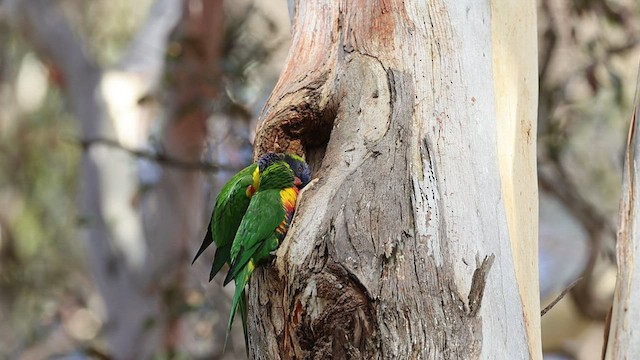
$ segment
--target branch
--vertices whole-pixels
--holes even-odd
[[[575,280],[560,293],[555,299],[542,310],[540,314],[541,318],[543,316],[557,304],[560,300],[564,298],[564,296],[576,286],[582,278],[581,276],[580,278],[579,278]]]
[[[614,258],[613,250],[614,246],[607,246],[604,242],[607,234],[614,240],[616,233],[614,225],[580,194],[563,167],[557,159],[552,159],[547,169],[551,171],[551,175],[542,165],[538,171],[540,187],[555,196],[585,228],[588,234],[590,246],[589,258],[581,276],[585,280],[571,289],[572,298],[580,311],[586,316],[593,319],[603,319],[610,305],[597,302],[592,291],[593,287],[594,273],[599,254],[604,253],[610,260]]]
[[[183,161],[175,158],[162,152],[153,152],[130,148],[123,145],[116,140],[101,138],[94,139],[78,139],[73,141],[80,145],[84,151],[88,151],[89,147],[96,145],[103,145],[112,148],[118,149],[128,153],[133,156],[138,158],[142,158],[156,162],[161,165],[173,167],[179,169],[194,171],[213,172],[222,170],[227,171],[232,171],[237,170],[237,168],[229,165],[222,165],[205,161],[195,162]]]

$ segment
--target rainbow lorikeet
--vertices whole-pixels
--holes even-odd
[[[242,310],[245,287],[248,283],[251,275],[257,266],[269,259],[273,251],[275,251],[284,237],[291,223],[299,190],[298,187],[303,185],[295,175],[289,164],[284,161],[276,161],[267,167],[261,174],[259,180],[259,186],[252,197],[248,208],[240,224],[232,244],[230,252],[231,268],[226,277],[224,285],[234,279],[236,286],[228,326],[230,330],[238,306]],[[243,322],[247,321],[243,316]]]
[[[233,240],[250,203],[252,195],[260,188],[260,182],[261,174],[270,166],[276,162],[285,162],[293,170],[295,177],[294,181],[300,184],[300,188],[306,185],[310,180],[310,171],[304,160],[300,157],[292,154],[268,153],[259,158],[258,162],[250,165],[243,169],[235,175],[224,185],[216,199],[215,205],[205,237],[192,263],[215,241],[217,247],[209,278],[210,282],[221,269],[225,263],[231,265],[230,254]],[[246,300],[242,298],[237,301],[243,320],[243,329],[246,341],[247,337],[246,328]]]

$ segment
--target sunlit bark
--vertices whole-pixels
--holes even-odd
[[[617,278],[613,306],[610,316],[610,326],[605,351],[605,359],[633,359],[640,358],[640,338],[635,330],[640,322],[640,267],[636,263],[636,259],[640,254],[640,223],[640,200],[635,194],[640,193],[638,179],[640,175],[640,169],[637,164],[637,152],[640,145],[640,138],[637,131],[637,120],[640,113],[640,72],[637,83],[633,113],[630,125],[626,152],[623,182],[619,214],[620,220],[617,242]]]
[[[273,150],[305,153],[318,180],[301,196],[294,225],[278,251],[275,265],[257,273],[250,285],[250,337],[252,357],[260,359],[319,358],[421,358],[495,358],[496,354],[513,359],[540,358],[537,280],[537,189],[535,179],[535,134],[536,84],[535,3],[529,0],[516,10],[498,1],[491,3],[471,1],[325,1],[296,1],[292,47],[281,77],[264,109],[256,140],[256,155]]]

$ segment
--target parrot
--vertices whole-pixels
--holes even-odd
[[[285,161],[294,172],[296,180],[302,189],[311,179],[310,169],[302,157],[293,154],[273,153],[267,153],[259,157],[257,162],[246,167],[233,176],[223,187],[216,198],[214,209],[203,241],[192,262],[192,265],[204,251],[214,242],[216,243],[216,250],[209,278],[210,282],[226,263],[230,265],[230,252],[232,243],[242,219],[249,206],[252,195],[259,189],[261,173],[273,163],[279,161]],[[243,297],[237,301],[243,321],[243,332],[247,345],[246,314],[246,301]]]
[[[210,282],[221,269],[225,263],[229,263],[229,255],[231,244],[242,218],[248,206],[258,180],[260,172],[269,165],[278,160],[282,160],[283,154],[269,153],[260,157],[257,163],[251,164],[240,171],[229,180],[222,188],[216,198],[214,209],[203,241],[191,264],[215,241],[217,247],[209,279]]]
[[[304,183],[296,175],[289,164],[284,161],[276,161],[267,167],[259,177],[259,187],[253,195],[248,208],[242,219],[231,246],[230,255],[231,267],[224,282],[225,285],[234,279],[236,285],[228,325],[227,334],[231,328],[236,310],[247,305],[241,303],[244,298],[245,289],[255,268],[269,259],[284,238],[292,220],[299,189]],[[243,317],[243,323],[247,319]]]

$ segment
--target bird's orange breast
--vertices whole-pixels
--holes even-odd
[[[280,191],[280,194],[283,207],[285,210],[285,217],[276,230],[279,234],[279,238],[283,238],[287,231],[291,222],[298,194],[298,190],[295,186],[290,188],[287,188]]]
[[[295,208],[295,204],[297,199],[298,193],[298,189],[295,187],[290,187],[292,188],[287,188],[280,191],[281,200],[283,205],[283,206],[287,212],[287,213],[292,212]]]

